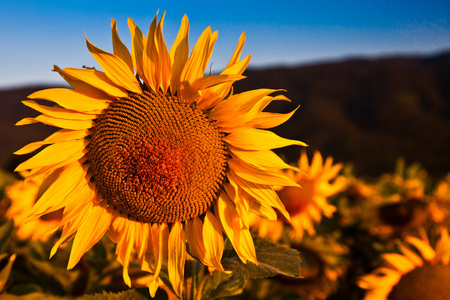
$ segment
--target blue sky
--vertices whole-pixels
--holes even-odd
[[[64,83],[52,69],[54,64],[63,67],[98,66],[86,48],[84,32],[92,43],[107,51],[112,51],[110,27],[111,17],[117,21],[120,36],[126,45],[130,45],[127,17],[131,17],[145,34],[157,11],[166,12],[164,35],[169,48],[175,38],[183,15],[187,13],[190,23],[190,47],[208,25],[220,33],[212,57],[212,71],[219,72],[226,64],[233,51],[241,33],[245,30],[247,39],[243,54],[252,54],[250,69],[276,65],[299,65],[346,58],[355,56],[374,57],[395,54],[431,54],[450,49],[450,0],[422,0],[312,1],[233,1],[138,1],[40,1],[22,0],[10,1],[0,0],[0,88],[39,83]]]

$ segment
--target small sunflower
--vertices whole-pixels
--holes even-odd
[[[450,299],[450,285],[448,284],[450,279],[450,241],[447,229],[442,229],[438,240],[434,248],[430,244],[425,233],[421,239],[415,237],[409,236],[404,239],[406,243],[400,244],[399,249],[401,253],[386,253],[382,255],[383,260],[388,266],[379,267],[371,273],[362,277],[357,284],[362,288],[368,290],[365,296],[364,300],[381,300],[386,299],[395,300],[422,299],[420,300]],[[414,250],[411,245],[418,250]]]
[[[30,153],[45,145],[45,148],[17,167],[16,171],[30,170],[30,176],[45,175],[41,197],[33,208],[31,220],[53,211],[64,209],[62,220],[57,226],[63,226],[62,236],[52,249],[51,256],[63,242],[74,239],[68,266],[70,270],[80,259],[105,233],[117,244],[116,253],[118,261],[123,265],[123,277],[126,284],[131,285],[128,269],[131,259],[137,258],[143,270],[154,275],[149,283],[150,293],[154,295],[159,284],[159,275],[163,266],[167,266],[170,281],[177,295],[181,297],[188,242],[190,254],[198,259],[212,270],[225,271],[220,262],[224,245],[223,232],[227,235],[242,261],[258,263],[248,225],[247,214],[251,211],[274,221],[278,212],[289,220],[289,215],[273,189],[272,185],[297,186],[295,182],[278,173],[276,169],[289,168],[271,149],[292,145],[306,145],[299,141],[282,138],[267,130],[284,122],[294,113],[279,114],[262,111],[273,100],[289,100],[282,95],[270,96],[276,90],[260,89],[232,95],[232,83],[241,79],[251,57],[240,58],[246,35],[241,35],[237,47],[224,71],[218,75],[204,76],[218,34],[208,27],[201,35],[189,55],[188,33],[190,25],[185,15],[175,41],[169,51],[162,36],[164,14],[159,21],[157,15],[152,22],[146,37],[130,18],[128,22],[131,34],[131,53],[119,38],[115,20],[111,21],[113,53],[103,51],[86,40],[87,46],[103,71],[93,69],[54,68],[74,89],[59,88],[42,90],[30,95],[24,104],[42,113],[35,118],[25,118],[16,125],[23,125],[39,122],[61,128],[43,141],[32,143],[19,150],[16,154]],[[49,100],[57,105],[47,106],[37,103],[34,99]]]
[[[338,279],[346,272],[347,266],[347,262],[345,256],[348,252],[348,248],[344,245],[340,244],[333,235],[317,235],[313,236],[305,236],[299,244],[295,244],[291,246],[296,249],[301,253],[302,261],[302,269],[301,274],[302,278],[297,279],[280,276],[275,277],[284,290],[292,291],[301,296],[305,299],[312,300],[326,299],[337,291],[339,282]]]
[[[370,201],[366,201],[362,210],[361,217],[363,227],[368,229],[370,233],[383,238],[389,238],[393,236],[398,236],[406,234],[410,231],[425,226],[432,216],[428,208],[430,202],[425,193],[426,180],[427,176],[426,172],[415,165],[406,168],[397,166],[397,171],[392,174],[385,174],[381,176],[376,184],[378,188],[378,192],[374,194]]]
[[[333,160],[330,156],[324,162],[321,154],[317,150],[314,155],[310,166],[305,150],[303,151],[298,162],[298,169],[290,169],[286,171],[286,175],[298,184],[301,188],[297,186],[290,186],[280,187],[277,192],[282,202],[291,216],[290,223],[294,229],[292,237],[296,240],[301,240],[305,230],[309,235],[314,235],[315,231],[314,224],[320,222],[323,215],[330,218],[336,210],[335,206],[328,203],[327,198],[336,194],[343,189],[346,180],[341,176],[337,176],[343,165],[339,164],[333,165]],[[282,220],[274,221],[256,218],[253,218],[253,224],[258,231],[259,235],[276,241],[280,238],[284,226]]]
[[[57,228],[62,216],[62,211],[60,210],[42,216],[30,222],[27,222],[28,217],[38,197],[39,188],[43,180],[43,176],[36,176],[27,181],[19,180],[5,188],[6,197],[11,201],[5,215],[9,219],[13,219],[16,227],[15,233],[19,240],[25,240],[29,238],[36,240],[47,241]]]

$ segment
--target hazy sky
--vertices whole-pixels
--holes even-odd
[[[107,51],[112,52],[110,25],[111,17],[117,21],[119,33],[124,43],[130,45],[127,17],[131,17],[145,34],[157,11],[166,12],[164,35],[169,48],[176,35],[183,15],[187,13],[190,23],[190,41],[191,49],[201,32],[210,25],[213,31],[218,30],[219,35],[212,58],[212,71],[219,72],[226,64],[233,51],[241,33],[245,30],[247,39],[243,54],[252,54],[250,69],[279,64],[288,65],[297,65],[351,57],[355,55],[373,57],[391,54],[431,54],[450,49],[450,0],[402,0],[324,1],[320,0],[302,1],[233,1],[141,1],[137,0],[123,1],[40,1],[22,0],[8,1],[0,0],[0,88],[38,83],[61,83],[65,82],[52,70],[54,63],[62,68],[66,67],[97,66],[86,47],[84,32],[92,43]]]

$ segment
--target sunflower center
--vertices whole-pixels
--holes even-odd
[[[419,267],[404,275],[402,277],[398,283],[394,286],[387,299],[393,300],[402,299],[400,300],[415,299],[427,300],[442,299],[450,299],[450,266],[438,264],[434,265],[426,264],[423,267]]]
[[[308,207],[312,202],[312,197],[313,193],[311,184],[304,184],[301,188],[288,186],[277,192],[280,198],[289,214],[294,216],[306,211]]]
[[[410,227],[416,225],[422,221],[424,206],[423,201],[415,199],[411,199],[405,202],[389,204],[385,205],[380,208],[378,213],[381,220],[387,224],[396,227]]]
[[[172,223],[176,221],[184,221],[203,214],[212,204],[225,177],[227,155],[221,133],[204,112],[191,105],[182,102],[179,98],[159,93],[147,92],[143,94],[132,94],[127,98],[122,98],[111,104],[107,111],[100,116],[92,131],[88,155],[90,162],[90,169],[97,189],[103,198],[129,216],[143,222]]]

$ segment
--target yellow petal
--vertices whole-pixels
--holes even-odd
[[[114,54],[121,58],[127,65],[131,73],[133,73],[133,65],[130,53],[126,46],[121,41],[117,31],[116,21],[113,18],[111,21],[112,38],[113,46],[113,50]]]
[[[319,176],[322,172],[323,164],[323,158],[319,151],[315,151],[311,164],[311,165],[308,172],[308,176],[311,178],[315,178]]]
[[[153,60],[153,56],[158,56],[152,52],[156,51],[155,40],[155,34],[157,18],[157,14],[150,26],[144,46],[142,53],[142,66],[143,70],[142,78],[149,89],[154,90],[152,91],[157,91],[156,65],[156,61]]]
[[[423,265],[423,262],[419,255],[418,255],[414,252],[403,245],[401,243],[399,246],[399,250],[412,262],[418,267]]]
[[[250,112],[257,113],[258,103],[264,100],[264,97],[276,91],[271,89],[258,89],[249,91],[248,91],[233,95],[216,105],[212,110],[210,114],[210,118],[216,120],[220,123],[220,121],[225,121],[230,118],[230,116],[236,117],[236,115],[242,116]],[[271,98],[267,98],[265,102],[269,103]],[[242,123],[248,120],[239,121]]]
[[[243,197],[242,193],[242,189],[238,188],[234,181],[233,184],[229,183],[223,183],[223,187],[225,191],[228,196],[234,203],[241,223],[241,227],[247,229],[249,228],[249,217],[248,217],[251,204],[247,199]]]
[[[178,34],[170,50],[170,54],[172,65],[171,85],[172,93],[173,94],[179,90],[180,79],[181,73],[185,65],[189,55],[189,44],[188,40],[189,28],[189,24],[188,19],[186,15],[184,15],[182,21]]]
[[[52,88],[38,91],[28,96],[28,98],[33,99],[42,99],[46,100],[51,101],[67,109],[73,110],[81,112],[92,113],[98,113],[105,109],[109,106],[110,100],[105,97],[105,99],[99,99],[90,97],[85,95],[81,93],[70,89],[62,88]]]
[[[67,159],[51,165],[34,168],[30,171],[25,180],[29,180],[40,176],[46,176],[52,172],[60,168],[65,168],[65,167],[73,164],[80,165],[84,164],[86,162],[87,158],[88,157],[84,156],[87,152],[86,148],[82,152],[67,158]]]
[[[164,235],[165,237],[164,231],[168,230],[167,226],[165,223],[159,224],[154,223],[156,224],[153,224],[151,230],[152,230],[152,234],[154,238],[153,245],[154,243],[154,258],[155,264],[154,277],[158,277],[162,266],[164,254],[164,242],[165,244]]]
[[[136,93],[140,93],[142,92],[138,82],[126,62],[122,60],[119,56],[106,52],[90,43],[86,36],[86,42],[88,49],[92,55],[99,64],[107,76],[114,84],[127,90]]]
[[[231,153],[231,154],[235,156],[239,159],[260,168],[261,167],[265,168],[282,169],[292,169],[298,171],[300,170],[296,167],[289,165],[282,160],[277,154],[270,150],[243,150],[229,145],[228,149]]]
[[[71,75],[64,70],[60,69],[57,65],[54,65],[54,69],[51,71],[57,72],[75,91],[92,98],[101,99],[108,99],[112,100],[113,97],[110,96],[103,91],[95,87],[89,83],[83,81]]]
[[[243,32],[240,37],[236,48],[230,60],[225,69],[225,70],[236,64],[239,61],[242,50],[245,43],[245,32]]]
[[[148,262],[145,259],[145,255],[149,245],[148,241],[151,237],[150,224],[148,223],[136,222],[136,232],[135,236],[134,249],[136,250],[137,256],[139,260],[139,264],[141,265],[141,269],[148,272],[150,269]]]
[[[144,49],[144,44],[146,43],[146,39],[140,29],[139,29],[131,18],[128,18],[128,25],[130,30],[131,36],[132,45],[131,52],[131,56],[134,69],[141,79],[144,79],[144,76],[142,62],[142,56]]]
[[[221,193],[216,203],[216,214],[218,215],[221,222],[224,230],[231,242],[242,262],[247,264],[247,259],[254,263],[257,264],[256,254],[254,244],[250,233],[248,229],[241,228],[239,219],[240,218],[232,202],[224,192]]]
[[[69,241],[73,238],[75,234],[79,227],[83,224],[84,220],[84,217],[86,217],[91,209],[92,209],[92,203],[87,203],[89,204],[84,206],[82,211],[77,215],[77,218],[75,218],[71,221],[65,224],[62,231],[60,239],[56,242],[52,249],[50,253],[50,258],[55,254],[60,245]]]
[[[288,220],[290,219],[289,213],[286,210],[284,205],[279,198],[277,193],[268,185],[263,185],[251,182],[241,178],[232,170],[230,168],[230,172],[228,178],[231,178],[230,181],[233,185],[233,183],[243,189],[245,192],[259,203],[265,207],[273,207],[277,208],[284,217]],[[270,219],[273,214],[271,210],[265,209],[265,211],[270,214],[266,216]],[[276,213],[275,218],[276,220]]]
[[[231,171],[235,173],[239,177],[243,179],[254,183],[266,185],[283,186],[291,186],[300,187],[299,184],[282,174],[271,172],[266,170],[258,169],[244,163],[238,159],[232,158],[228,160],[228,165]]]
[[[38,123],[40,122],[34,118],[24,118],[22,119],[15,124],[17,126],[28,125]]]
[[[263,130],[251,128],[244,129],[237,129],[232,132],[228,135],[224,137],[224,141],[238,148],[249,150],[265,150],[284,147],[294,145],[307,146],[306,144],[300,141],[283,138],[270,131]]]
[[[192,255],[193,256],[201,261],[204,265],[208,265],[208,263],[205,259],[205,252],[206,252],[203,241],[203,234],[202,236],[203,226],[202,221],[197,217],[186,221],[185,226],[185,232],[187,241],[189,245],[189,250]]]
[[[94,205],[90,213],[79,228],[75,236],[72,248],[69,259],[68,265],[68,269],[73,268],[79,261],[84,254],[85,253],[102,238],[111,224],[112,216],[107,210],[104,205]]]
[[[154,276],[153,277],[153,281],[152,279],[148,285],[149,287],[149,293],[153,299],[156,295],[156,293],[159,287],[159,278]]]
[[[52,144],[58,142],[72,141],[75,140],[84,139],[89,133],[85,130],[71,130],[61,129],[48,137],[43,141],[33,142],[29,144],[14,152],[15,155],[21,155],[30,153],[45,145]]]
[[[394,267],[398,270],[403,273],[407,273],[414,269],[416,267],[414,263],[413,263],[406,257],[400,254],[394,253],[384,253],[383,255],[382,253],[382,258],[388,262]]]
[[[117,85],[108,78],[106,74],[100,71],[93,69],[84,69],[66,68],[59,71],[61,73],[63,71],[65,75],[83,82],[90,85],[95,88],[107,94],[112,97],[116,98],[127,97],[128,95],[126,91],[123,87]]]
[[[259,114],[253,119],[245,124],[248,126],[258,128],[272,128],[278,126],[282,124],[291,118],[291,117],[297,110],[300,106],[299,106],[291,112],[289,113],[283,114],[275,113],[263,112]]]
[[[251,207],[250,211],[260,217],[265,218],[269,220],[273,221],[277,220],[277,213],[272,208],[272,207],[266,205],[266,204],[255,201],[254,201]]]
[[[164,13],[155,31],[155,38],[156,42],[154,45],[156,46],[155,49],[157,51],[153,51],[153,59],[156,63],[157,87],[161,89],[163,93],[166,93],[170,84],[171,70],[172,65],[171,62],[171,58],[163,37],[162,30],[163,32],[163,25],[165,14]]]
[[[229,75],[215,75],[203,77],[197,79],[191,84],[192,88],[196,90],[200,90],[204,89],[220,84],[227,82],[232,82],[245,78],[245,76],[239,75],[231,74]]]
[[[250,55],[246,57],[241,61],[236,63],[226,68],[221,74],[242,74],[246,69],[251,59],[251,55]]]
[[[201,110],[208,110],[214,107],[230,94],[230,91],[234,82],[235,81],[232,81],[220,84],[219,84],[203,90],[198,91],[198,96],[196,100],[196,107]]]
[[[68,203],[67,196],[77,192],[76,189],[80,183],[85,184],[84,177],[86,169],[75,164],[62,169],[61,172],[53,172],[58,177],[49,179],[53,181],[47,185],[47,181],[44,181],[44,186],[38,191],[38,199],[31,211],[30,214],[29,220],[33,220],[42,215],[63,208]]]
[[[209,211],[207,211],[205,216],[203,228],[203,239],[207,257],[208,257],[212,266],[216,269],[220,271],[225,272],[221,263],[222,253],[223,255],[224,244],[221,225],[214,215]]]
[[[244,76],[240,75],[231,74],[229,75],[216,75],[204,77],[197,78],[192,84],[186,81],[181,82],[182,90],[181,97],[188,102],[198,102],[198,108],[203,109],[212,105],[212,101],[216,101],[219,97],[221,101],[226,95],[225,90],[229,84],[230,87],[236,80],[244,79]],[[218,87],[217,94],[210,94],[214,89],[214,87]]]
[[[405,240],[409,243],[415,246],[420,252],[425,260],[430,261],[434,259],[436,255],[435,251],[428,243],[424,241],[414,237],[408,236]]]
[[[33,119],[36,121],[44,124],[62,128],[65,129],[78,130],[82,130],[91,128],[93,125],[92,120],[72,120],[62,119],[50,117],[46,115],[40,115]],[[18,125],[24,125],[23,123],[19,122],[15,124]]]
[[[83,140],[74,140],[76,141],[71,141],[54,144],[49,146],[42,150],[34,156],[19,165],[14,171],[23,171],[28,169],[32,169],[38,167],[55,164],[65,160],[73,156],[80,157],[84,155],[84,151],[87,142]]]
[[[91,205],[88,203],[92,203],[97,200],[97,195],[94,187],[89,184],[89,178],[84,178],[80,180],[73,190],[75,192],[70,192],[61,203],[65,205],[64,210],[63,216],[60,222],[60,225],[64,225],[69,222],[81,216],[86,206]]]
[[[186,82],[190,83],[194,82],[198,78],[203,77],[204,72],[208,63],[207,59],[209,55],[209,48],[211,36],[211,27],[207,27],[202,33],[192,51],[190,56],[185,65],[181,73],[181,83]]]
[[[175,222],[172,227],[169,237],[168,248],[169,252],[168,261],[168,265],[169,279],[174,290],[177,295],[181,298],[183,289],[184,269],[185,262],[186,258],[186,252],[185,235],[182,226],[181,222]]]
[[[207,51],[207,56],[205,62],[205,70],[207,64],[210,60],[213,50],[215,43],[218,37],[218,31],[216,31],[212,33],[210,38],[208,52]]]
[[[78,113],[74,111],[68,110],[64,108],[56,106],[47,106],[41,105],[31,100],[22,101],[23,104],[33,109],[46,115],[54,118],[58,118],[70,120],[92,120],[98,117],[94,114]]]
[[[131,288],[131,279],[129,275],[129,261],[130,261],[134,244],[136,222],[120,217],[119,218],[123,220],[123,225],[121,235],[116,248],[117,259],[123,266],[123,272],[122,276],[125,283]]]

